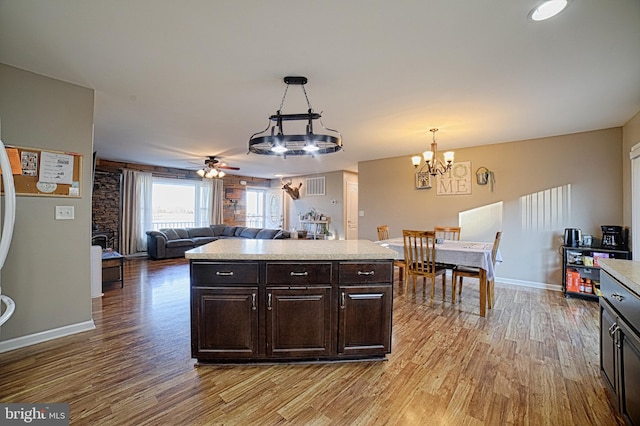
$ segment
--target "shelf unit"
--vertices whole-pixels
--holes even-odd
[[[562,246],[563,260],[563,274],[562,287],[565,297],[576,297],[593,300],[599,300],[595,290],[599,288],[600,278],[600,268],[597,264],[598,257],[599,258],[631,259],[631,253],[627,250],[623,250],[598,247],[576,247]],[[584,284],[586,280],[590,280],[592,287],[592,293],[580,291],[580,284]],[[588,263],[591,257],[593,264]]]
[[[328,219],[324,220],[318,220],[300,219],[300,228],[307,231],[307,238],[314,239],[324,239],[325,235],[325,231],[327,228],[329,221]]]

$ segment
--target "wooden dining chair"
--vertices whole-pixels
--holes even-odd
[[[414,293],[416,290],[416,285],[417,277],[423,277],[423,292],[426,287],[426,278],[431,279],[431,306],[433,306],[436,276],[442,275],[442,286],[443,302],[445,298],[446,277],[445,274],[446,269],[440,266],[435,264],[435,233],[431,231],[403,230],[404,250],[404,256],[406,265],[407,277],[405,287],[406,292],[408,293],[409,277],[412,277]]]
[[[406,275],[405,261],[396,259],[394,262],[394,267],[398,267],[399,278],[399,282],[402,283],[404,279],[405,273]],[[389,239],[389,229],[388,225],[382,225],[377,227],[378,236],[378,240],[385,240]]]
[[[436,235],[436,238],[442,238],[445,240],[460,240],[461,227],[445,226],[435,226],[434,231]]]
[[[447,226],[434,226],[434,230],[436,237],[436,239],[441,238],[445,240],[453,240],[457,241],[460,240],[461,227]],[[453,271],[456,265],[452,264],[446,264],[440,263],[437,265],[445,267],[445,269]],[[452,291],[452,303],[455,303],[456,296],[454,291]]]
[[[463,279],[464,277],[480,279],[480,270],[479,268],[463,266],[457,266],[453,271],[453,279],[452,277],[453,284],[452,291],[455,296],[456,290],[456,279],[459,278],[458,295],[460,299],[461,297]],[[495,277],[487,281],[487,302],[490,309],[492,308],[494,299],[494,287]],[[492,262],[495,268],[497,253],[501,238],[502,231],[498,231],[496,234],[492,249]],[[455,303],[455,299],[451,300]]]
[[[377,227],[378,239],[379,240],[384,240],[389,239],[389,229],[388,225],[381,225]]]

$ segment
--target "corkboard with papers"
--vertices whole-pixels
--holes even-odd
[[[15,184],[16,195],[29,196],[46,196],[80,198],[81,194],[82,160],[82,154],[13,146],[7,146],[6,150],[12,167],[12,171]]]

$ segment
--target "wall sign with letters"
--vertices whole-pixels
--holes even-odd
[[[450,170],[446,173],[437,177],[437,195],[467,195],[471,194],[472,184],[471,161],[465,162],[455,162]]]

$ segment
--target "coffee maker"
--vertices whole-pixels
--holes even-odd
[[[601,228],[603,233],[601,246],[605,248],[624,250],[626,250],[627,245],[626,240],[626,231],[620,226],[603,225]]]

